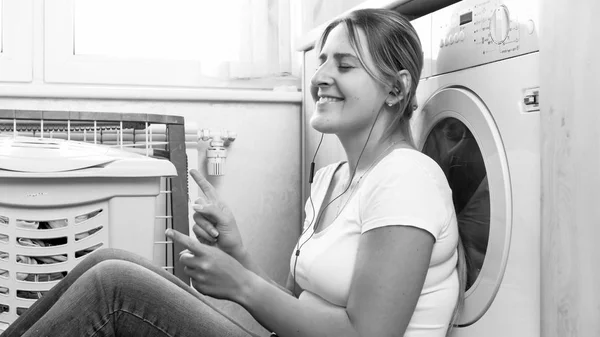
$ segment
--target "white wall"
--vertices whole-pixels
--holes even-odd
[[[597,18],[600,13],[600,3],[595,0],[576,1],[556,0],[542,6],[541,44],[540,48],[541,70],[540,102],[542,129],[542,207],[541,288],[542,337],[577,337],[600,336],[600,262],[600,246],[597,241],[600,236],[600,151],[600,138],[598,134],[600,127],[597,98],[600,85],[600,65],[598,61],[600,32],[597,28]]]

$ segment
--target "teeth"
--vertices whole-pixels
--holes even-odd
[[[339,102],[343,100],[343,99],[336,98],[332,97],[320,97],[318,102],[321,103],[328,103]]]

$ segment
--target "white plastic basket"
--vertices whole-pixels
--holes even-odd
[[[27,137],[0,137],[0,322],[10,324],[27,308],[68,273],[85,255],[100,247],[114,247],[128,250],[152,260],[154,247],[154,224],[161,177],[176,175],[176,169],[170,161],[153,158],[100,145],[56,139],[39,139]]]

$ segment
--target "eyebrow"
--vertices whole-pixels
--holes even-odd
[[[347,57],[355,59],[359,59],[354,54],[348,53],[334,53],[333,56],[333,58],[339,61],[340,60]],[[328,57],[324,54],[320,54],[318,58],[321,61],[323,61]]]

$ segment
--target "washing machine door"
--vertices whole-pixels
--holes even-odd
[[[458,87],[447,87],[434,93],[414,116],[412,130],[418,148],[437,162],[443,170],[453,192],[453,200],[456,211],[460,235],[464,246],[467,264],[467,288],[465,296],[465,303],[458,325],[466,327],[481,318],[490,306],[500,286],[507,262],[512,223],[511,208],[511,194],[507,161],[501,138],[491,114],[484,103],[470,90]]]

